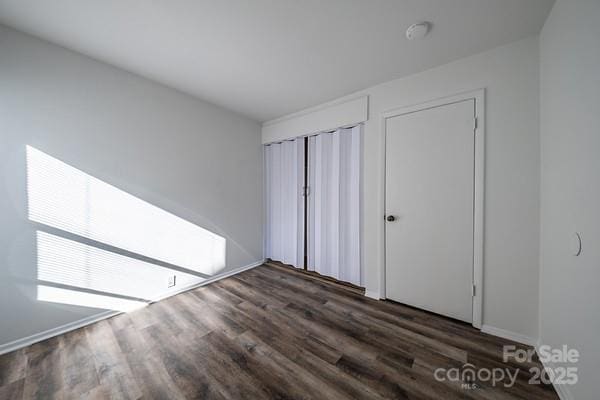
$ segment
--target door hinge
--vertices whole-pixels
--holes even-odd
[[[478,119],[476,116],[474,119],[474,130],[476,131],[478,128]]]
[[[472,287],[472,297],[475,297],[476,295],[476,285],[473,284]]]
[[[308,186],[304,186],[303,189],[303,193],[301,194],[305,197],[308,197],[310,194],[310,187]]]

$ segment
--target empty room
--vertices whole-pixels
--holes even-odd
[[[0,0],[0,400],[59,399],[286,399],[597,400],[600,355],[600,0]]]

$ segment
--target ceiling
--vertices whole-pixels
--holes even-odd
[[[167,85],[261,121],[268,120],[324,102],[382,82],[407,75],[538,33],[555,0],[152,0],[52,0],[0,0],[0,23],[37,36]],[[430,36],[420,41],[407,41],[403,34],[409,25],[423,20],[431,21],[434,25]]]

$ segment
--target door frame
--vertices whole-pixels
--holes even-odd
[[[472,325],[478,329],[482,328],[483,306],[483,278],[484,244],[484,201],[485,135],[485,89],[481,88],[417,104],[395,108],[381,113],[380,127],[382,132],[383,148],[382,166],[381,166],[383,185],[382,208],[383,219],[385,222],[386,174],[386,152],[387,120],[394,117],[473,99],[475,104],[475,113],[476,125],[474,131],[474,177],[473,262],[473,276],[474,294],[472,298]],[[381,283],[380,298],[386,298],[386,225],[383,221],[382,234],[383,239],[382,252],[383,267],[380,279]]]

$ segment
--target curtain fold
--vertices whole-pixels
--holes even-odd
[[[286,141],[265,146],[265,176],[266,198],[266,228],[265,253],[266,257],[300,268],[304,267],[304,206],[303,201],[304,171],[304,139],[298,139],[291,141]]]
[[[358,285],[362,285],[360,239],[360,167],[361,125],[352,128],[339,129],[332,133],[323,133],[309,138],[309,181],[310,191],[308,211],[308,268],[321,274]]]

